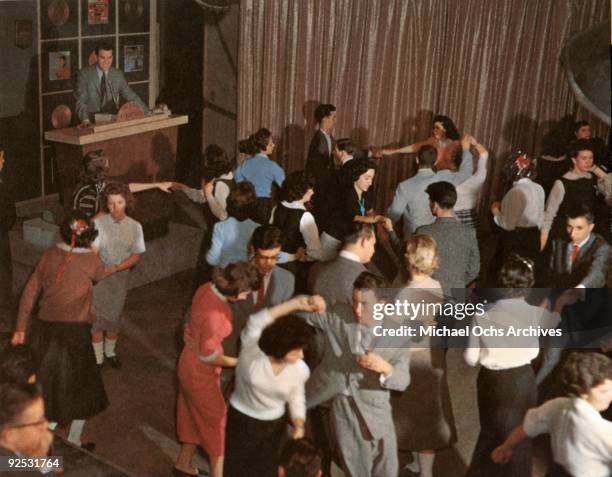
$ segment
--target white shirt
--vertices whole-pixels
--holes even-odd
[[[488,151],[479,156],[477,168],[477,171],[463,182],[456,186],[457,197],[457,201],[454,207],[454,211],[463,210],[475,209],[480,196],[480,193],[482,186],[486,180],[487,174],[487,164],[489,156]]]
[[[561,397],[546,402],[538,408],[531,409],[527,412],[523,424],[526,434],[531,437],[546,433],[550,433],[552,450],[555,462],[563,466],[567,472],[576,477],[609,477],[612,472],[612,422],[606,420],[587,402],[580,398]]]
[[[520,367],[531,363],[539,354],[539,336],[508,336],[508,332],[511,326],[518,330],[541,327],[554,330],[561,320],[559,313],[551,313],[547,309],[530,305],[523,298],[500,299],[482,316],[475,316],[471,326],[468,341],[468,347],[465,351],[464,356],[468,365],[475,366],[479,363],[486,368],[492,370],[502,370]],[[475,330],[477,326],[487,330],[504,331],[504,336],[475,336]]]
[[[206,197],[202,189],[196,189],[188,188],[183,191],[191,201],[198,203],[204,203],[208,202],[212,213],[220,220],[225,220],[227,217],[227,200],[230,190],[227,184],[220,180],[215,183],[213,200],[207,201]],[[232,171],[229,172],[220,176],[219,179],[231,180],[235,179]]]
[[[300,220],[299,229],[304,239],[306,246],[306,255],[309,261],[316,261],[321,259],[322,253],[318,227],[313,216],[310,212],[305,211]],[[287,202],[283,200],[282,205],[290,209],[306,210],[304,205],[299,201]]]
[[[538,184],[527,178],[523,178],[515,182],[513,186],[506,194],[502,200],[501,205],[501,210],[497,209],[493,209],[494,220],[497,225],[507,231],[512,231],[519,227],[524,228],[541,227],[544,216],[545,193],[542,187]]]
[[[355,262],[362,263],[359,257],[355,254],[346,250],[342,249],[338,255],[342,257]]]
[[[236,387],[230,399],[231,405],[240,412],[253,418],[261,420],[274,420],[283,416],[285,412],[285,405],[288,405],[291,417],[305,419],[306,415],[305,384],[310,375],[309,367],[301,360],[288,365],[277,375],[273,374],[271,361],[258,346],[258,341],[264,328],[274,321],[266,308],[249,317],[247,324],[241,335],[242,348],[240,353],[236,370]]]

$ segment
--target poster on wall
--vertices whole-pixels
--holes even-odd
[[[81,27],[83,36],[104,35],[114,34],[116,29],[116,15],[115,10],[116,4],[116,0],[81,0]]]
[[[49,67],[48,72],[48,81],[52,81],[69,80],[71,76],[71,51],[54,51],[49,53],[48,63]]]
[[[76,78],[78,70],[78,44],[77,40],[67,40],[63,41],[45,42],[41,44],[42,50],[41,60],[42,62],[42,85],[44,93],[60,91],[72,90],[74,86],[73,82]]]
[[[119,66],[123,71],[128,82],[141,81],[149,80],[149,34],[146,35],[132,35],[125,37],[120,37],[119,54],[120,52]]]
[[[45,39],[69,37],[75,37],[78,33],[78,5],[77,0],[42,0],[41,5],[41,37]]]
[[[97,25],[108,24],[109,20],[109,4],[108,0],[88,0],[87,11],[87,25]]]

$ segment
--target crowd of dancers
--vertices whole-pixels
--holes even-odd
[[[50,442],[47,428],[66,427],[69,441],[80,445],[84,422],[109,406],[102,378],[102,367],[122,368],[116,349],[131,271],[146,251],[142,225],[129,216],[134,206],[134,193],[154,186],[174,195],[183,206],[196,208],[206,226],[197,263],[191,304],[184,320],[184,345],[178,361],[177,433],[181,446],[172,476],[206,475],[191,464],[198,446],[208,455],[211,477],[329,475],[334,464],[351,477],[397,477],[404,467],[418,476],[432,477],[436,452],[454,445],[457,435],[446,371],[447,349],[457,343],[427,336],[390,346],[373,333],[373,309],[398,299],[443,304],[490,300],[485,315],[469,320],[444,320],[432,313],[413,317],[422,328],[462,330],[490,324],[506,328],[509,324],[558,330],[565,340],[545,345],[537,335],[521,342],[521,346],[501,346],[492,338],[466,333],[464,358],[469,366],[480,366],[477,383],[480,431],[467,476],[531,476],[531,437],[549,432],[553,457],[547,476],[604,477],[612,474],[612,423],[601,415],[612,401],[611,322],[611,229],[612,181],[609,152],[584,121],[579,121],[563,155],[538,160],[521,150],[514,151],[502,166],[504,190],[485,218],[478,211],[490,168],[488,149],[470,134],[460,135],[450,117],[435,116],[430,139],[403,147],[362,149],[349,139],[333,139],[337,108],[323,103],[314,111],[317,128],[303,169],[287,174],[271,157],[275,146],[272,132],[263,127],[237,145],[242,156],[237,166],[219,145],[205,148],[200,189],[177,183],[123,184],[107,181],[108,159],[101,150],[85,155],[82,179],[74,194],[74,208],[60,228],[61,242],[45,251],[22,292],[11,342],[0,361],[0,449],[9,454],[44,456]],[[396,154],[412,154],[418,167],[415,174],[399,183],[388,211],[373,210],[378,162]],[[492,253],[483,253],[484,220],[492,220],[495,238]],[[550,381],[565,384],[567,393],[550,397]],[[39,435],[24,437],[34,426]],[[562,348],[590,348],[571,352]]]

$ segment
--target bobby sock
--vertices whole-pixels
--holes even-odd
[[[435,453],[418,453],[418,457],[420,468],[420,477],[433,477],[433,466],[435,457]]]
[[[93,342],[92,344],[97,364],[102,364],[104,360],[104,350],[103,348],[104,344],[101,340],[100,342]]]
[[[116,338],[115,340],[108,339],[110,338],[105,338],[104,343],[104,353],[106,357],[114,357],[115,355],[115,347],[117,342]]]

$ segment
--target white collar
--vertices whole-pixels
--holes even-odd
[[[343,165],[352,160],[353,158],[354,160],[354,156],[350,156],[350,155],[345,158],[341,160],[342,164]]]
[[[231,180],[235,178],[234,177],[233,171],[231,171],[227,173],[220,176],[219,176],[218,180],[219,179]]]
[[[211,283],[211,288],[214,294],[222,301],[227,303],[227,297],[222,294],[221,293],[216,287],[215,285]]]
[[[304,204],[297,200],[291,202],[283,201],[280,203],[284,206],[291,209],[306,210]]]
[[[344,249],[342,249],[339,254],[339,256],[344,258],[355,262],[362,263],[359,257],[355,254]]]
[[[591,234],[589,234],[584,240],[577,244],[574,244],[572,241],[570,244],[573,249],[574,245],[579,245],[577,246],[581,249],[590,239],[591,238]]]
[[[71,250],[70,246],[62,242],[56,244],[56,247],[64,251],[69,252],[82,254],[86,253],[90,253],[92,252],[90,248],[88,248],[76,247]]]

